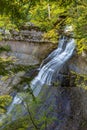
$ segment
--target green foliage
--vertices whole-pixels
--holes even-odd
[[[12,99],[12,97],[8,95],[3,95],[1,96],[0,97],[0,114],[4,113],[6,110],[6,108],[5,107],[11,103]]]
[[[0,28],[5,30],[6,28],[8,30],[16,28],[16,25],[12,23],[12,22],[8,16],[4,15],[2,15],[4,16],[0,15]]]
[[[49,115],[48,114],[49,111],[53,111],[53,108],[49,107],[46,111],[44,108],[44,111],[42,110],[41,114],[38,114],[40,106],[41,107],[43,103],[43,101],[39,98],[34,99],[36,100],[32,100],[32,96],[29,92],[25,92],[23,93],[19,93],[18,95],[22,100],[23,98],[24,106],[25,106],[25,110],[27,113],[27,115],[21,116],[21,106],[19,105],[15,105],[14,110],[12,110],[13,114],[15,110],[16,111],[18,112],[14,114],[18,115],[16,116],[16,120],[15,121],[11,121],[11,117],[9,116],[8,115],[8,119],[4,119],[4,123],[1,126],[3,125],[4,126],[3,130],[21,130],[21,129],[25,130],[29,128],[33,130],[42,130],[46,129],[47,126],[51,124],[55,119],[56,121],[56,118],[52,117]],[[8,123],[6,125],[6,122],[10,122]]]
[[[8,126],[8,124],[4,126],[6,127],[2,129],[5,130],[26,130],[28,127],[30,123],[29,121],[29,117],[27,116],[23,116],[25,117],[22,117],[13,122],[11,122]]]
[[[1,45],[0,46],[0,53],[2,53],[4,51],[9,52],[11,50],[9,45],[3,45],[5,46]]]
[[[74,82],[77,88],[78,87],[79,87],[85,90],[87,90],[87,75],[85,74],[79,74],[75,72],[72,71],[71,74],[72,75],[75,77],[75,81]]]
[[[49,38],[53,40],[51,41],[56,41],[58,38],[58,34],[56,35],[57,30],[60,30],[60,28],[64,28],[65,25],[72,25],[74,29],[74,35],[78,42],[84,38],[85,44],[87,44],[87,34],[86,30],[87,22],[87,0],[65,0],[67,1],[59,0],[60,1],[54,0],[35,0],[37,1],[31,0],[12,0],[14,1],[8,0],[1,0],[0,3],[0,10],[1,14],[5,15],[5,18],[4,16],[0,18],[1,19],[3,18],[0,23],[0,26],[4,26],[2,27],[8,26],[9,28],[15,25],[15,23],[18,27],[22,24],[29,21],[34,23],[42,29],[40,30],[46,31],[48,36],[44,35]],[[53,29],[54,31],[56,36],[55,37],[53,33]],[[6,16],[7,14],[8,16],[8,17]],[[8,24],[5,23],[9,22],[8,23]],[[60,31],[59,34],[60,36]],[[50,14],[50,18],[49,16]],[[51,33],[52,31],[52,35]],[[6,22],[3,22],[4,21]],[[51,37],[53,38],[50,38]]]
[[[9,0],[3,0],[5,1],[1,0],[0,3],[0,13],[3,15],[4,14],[8,16],[9,16],[9,17],[13,23],[15,23],[18,27],[21,23],[22,24],[27,20],[29,20],[29,14],[28,16],[30,8],[36,4],[36,1],[32,0],[34,1],[30,0],[11,0],[13,1]]]
[[[15,62],[14,61],[12,57],[1,57],[0,60],[0,75],[6,75],[11,74],[11,71],[9,70],[9,66],[13,63],[11,62]]]
[[[5,55],[1,55],[0,60],[0,75],[6,75],[10,74],[10,72],[8,68],[9,66],[10,65],[14,63],[14,59],[11,57],[9,57]],[[5,46],[1,45],[0,46],[0,54],[2,54],[4,52],[9,52],[10,50],[10,49],[9,45],[3,45]]]
[[[6,1],[1,0],[0,3],[1,6],[2,5],[1,7],[0,5],[0,9],[1,13],[3,14],[3,13],[10,16],[11,14],[11,19],[13,20],[15,16],[15,20],[13,21],[16,21],[19,17],[19,19],[24,18],[24,17],[23,13],[24,15],[24,10],[25,6],[24,8],[25,4],[25,0],[22,4],[22,1],[16,0],[11,1],[9,0],[4,0]],[[22,14],[21,15],[21,13],[22,13]],[[23,5],[23,4],[24,4],[24,5]]]
[[[87,51],[87,45],[86,40],[87,39],[83,38],[79,40],[78,39],[77,46],[78,54],[82,53],[84,49],[85,50]]]
[[[65,11],[65,10],[62,6],[62,8],[58,6],[58,3],[56,2],[50,2],[50,20],[48,14],[49,13],[48,10],[48,1],[45,1],[37,5],[30,10],[31,16],[31,22],[32,22],[39,26],[42,30],[49,31],[54,28],[54,25],[55,23],[58,19],[59,15]]]

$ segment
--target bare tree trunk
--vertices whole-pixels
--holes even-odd
[[[51,19],[50,10],[50,6],[48,2],[48,18]]]

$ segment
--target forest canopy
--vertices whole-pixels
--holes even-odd
[[[87,47],[86,46],[87,38],[87,17],[87,0],[49,0],[12,0],[0,0],[0,14],[1,12],[0,21],[0,27],[7,28],[17,27],[18,28],[22,25],[27,22],[30,22],[40,27],[40,29],[47,32],[48,33],[48,37],[52,33],[54,37],[56,30],[57,30],[66,26],[67,25],[72,25],[74,29],[74,36],[80,45],[80,47],[82,43],[85,43],[83,48]]]

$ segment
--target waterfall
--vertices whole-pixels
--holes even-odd
[[[59,42],[58,48],[56,49],[50,54],[49,55],[46,59],[43,60],[40,66],[40,70],[42,67],[42,66],[48,62],[56,56],[60,54],[63,50],[63,46],[66,40],[66,37],[64,37],[60,39]]]
[[[53,77],[58,75],[59,72],[62,67],[69,58],[70,60],[70,58],[72,55],[75,48],[75,40],[73,39],[69,39],[68,41],[66,37],[63,37],[63,38],[59,40],[59,43],[58,48],[53,51],[42,63],[40,67],[40,69],[38,75],[31,81],[30,86],[32,90],[35,97],[37,97],[41,90],[44,85],[51,85],[52,83]]]
[[[7,114],[11,113],[11,112],[13,109],[15,105],[20,104],[21,104],[23,99],[22,99],[17,95],[16,95],[13,100],[10,106],[8,107]]]

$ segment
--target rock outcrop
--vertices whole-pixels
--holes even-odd
[[[69,62],[69,67],[71,71],[74,71],[79,74],[83,74],[87,75],[87,51],[84,51],[80,54],[75,54]]]
[[[81,54],[79,55],[75,53],[74,55],[66,64],[62,69],[59,76],[60,77],[59,79],[61,87],[57,90],[60,94],[59,98],[57,92],[56,94],[57,96],[56,100],[59,99],[59,101],[57,101],[57,105],[58,105],[60,101],[62,105],[62,109],[58,108],[57,110],[60,110],[60,112],[62,111],[63,107],[65,107],[63,111],[64,112],[63,115],[64,117],[62,119],[62,126],[61,123],[57,124],[55,129],[53,130],[70,130],[68,129],[75,130],[86,130],[87,128],[87,52],[85,51]],[[62,99],[64,102],[65,103],[62,103]],[[66,101],[63,100],[67,99]],[[59,118],[60,116],[56,117]],[[54,89],[54,91],[53,94],[55,91]],[[64,96],[64,99],[63,98]]]
[[[35,42],[37,43],[33,42],[17,41],[4,41],[0,42],[1,45],[5,45],[5,44],[10,46],[11,48],[11,52],[7,53],[6,55],[15,57],[17,60],[16,64],[29,65],[35,65],[40,64],[40,63],[42,60],[43,59],[49,54],[49,52],[53,50],[53,48],[54,48],[58,45],[56,44],[51,43],[47,42],[43,42],[41,43],[37,42],[39,43]]]
[[[41,104],[36,110],[36,118],[41,119],[42,119],[43,116],[45,112],[47,123],[46,129],[49,130],[86,130],[87,128],[87,67],[86,69],[87,61],[86,59],[87,55],[85,51],[83,56],[83,51],[82,54],[78,55],[75,53],[73,57],[65,64],[61,70],[59,75],[58,77],[59,83],[51,86],[44,86],[39,96],[40,96]],[[28,130],[31,130],[31,127],[29,127]],[[42,125],[44,123],[43,119],[42,121]],[[50,123],[49,121],[50,119]],[[40,125],[41,127],[41,124]]]
[[[0,41],[0,45],[9,45],[11,49],[11,52],[7,53],[7,55],[16,57],[17,58],[17,62],[15,63],[19,64],[28,65],[33,65],[40,64],[40,63],[53,49],[57,47],[57,45],[55,42],[54,44],[50,41],[47,40],[43,38],[44,32],[40,31],[40,29],[34,25],[33,24],[29,24],[31,25],[24,26],[19,29],[19,31],[13,30],[7,30],[3,31],[2,29],[2,31],[0,30],[2,37],[2,41]]]
[[[85,51],[83,56],[83,51],[82,54],[79,55],[75,54],[74,55],[62,68],[58,77],[59,83],[55,85],[51,86],[44,86],[42,89],[40,96],[42,104],[41,105],[37,110],[37,114],[36,114],[39,119],[44,115],[44,111],[48,120],[51,119],[51,123],[48,123],[46,127],[47,130],[86,130],[87,128],[87,67],[86,69],[87,61],[86,59],[87,55]],[[30,128],[27,130],[31,130]]]
[[[0,78],[0,95],[3,95],[8,94],[12,92],[13,92],[13,87],[16,86],[17,86],[17,84],[21,81],[21,77],[26,73],[23,71],[21,71],[15,74],[16,75],[10,76],[10,77],[5,79],[2,75]]]

